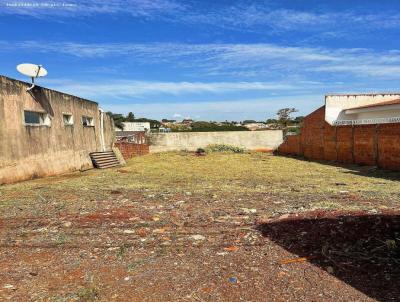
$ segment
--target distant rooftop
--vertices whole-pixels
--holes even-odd
[[[398,92],[381,92],[363,93],[329,93],[325,95],[325,97],[330,96],[369,96],[386,95],[399,95],[400,93],[400,92],[396,91]]]
[[[372,104],[361,106],[349,108],[347,109],[358,109],[371,108],[384,106],[391,105],[396,105],[400,104],[400,99],[394,99],[396,100],[385,101],[373,104]]]

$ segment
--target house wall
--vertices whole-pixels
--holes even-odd
[[[384,93],[380,94],[373,94],[335,95],[327,95],[325,98],[325,102],[326,110],[325,119],[331,126],[333,122],[338,119],[348,119],[348,117],[342,116],[344,109],[379,103],[396,99],[400,98],[400,94],[396,93],[391,93],[387,94]]]
[[[100,128],[100,115],[97,103],[37,86],[30,93],[26,91],[30,84],[0,76],[0,136],[1,140],[0,165],[0,183],[7,183],[49,175],[53,175],[74,170],[90,168],[92,164],[89,156],[89,152],[101,151]],[[29,126],[24,124],[24,110],[43,112],[49,114],[51,121],[51,126]],[[104,123],[105,134],[104,136],[106,147],[110,149],[114,140],[114,129],[112,119],[105,114]],[[82,115],[93,117],[95,127],[83,127],[81,120]],[[63,113],[73,114],[74,122],[73,126],[65,126],[63,120]]]
[[[325,112],[325,106],[318,109],[306,117],[303,124],[300,135],[292,136],[287,137],[277,150],[277,154],[302,156],[309,159],[335,161],[343,163],[352,163],[364,165],[375,165],[385,169],[396,170],[400,170],[400,123],[386,124],[343,126],[331,126],[324,120]]]
[[[115,130],[118,131],[149,131],[151,127],[150,122],[122,122],[123,128],[123,130],[117,129]]]
[[[354,114],[354,119],[368,119],[385,118],[396,117],[400,117],[400,110],[398,109],[394,109],[390,110],[369,112],[362,112]]]
[[[150,152],[157,152],[181,150],[185,150],[194,151],[198,148],[204,148],[211,144],[227,144],[245,148],[250,150],[261,149],[269,149],[274,150],[283,142],[283,135],[281,130],[266,130],[264,131],[232,131],[210,132],[188,132],[166,133],[152,133],[149,135],[150,147]]]

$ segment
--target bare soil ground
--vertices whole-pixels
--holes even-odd
[[[0,301],[398,301],[400,294],[400,185],[398,173],[381,171],[366,167],[336,166],[259,153],[237,154],[209,154],[203,157],[183,152],[156,154],[134,158],[124,167],[105,170],[92,170],[0,187]]]

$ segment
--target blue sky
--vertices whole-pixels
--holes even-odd
[[[122,113],[132,111],[138,116],[181,119],[187,116],[199,120],[239,120],[250,119],[263,120],[273,116],[280,107],[294,107],[300,110],[299,114],[307,114],[323,104],[323,96],[328,93],[398,91],[400,76],[400,1],[394,1],[289,0],[273,1],[182,0],[34,1],[0,0],[0,74],[25,80],[14,68],[18,63],[29,62],[45,65],[49,72],[48,77],[39,80],[41,85],[98,101],[104,109]]]

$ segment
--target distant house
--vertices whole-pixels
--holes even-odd
[[[7,183],[49,175],[55,175],[60,173],[93,167],[89,153],[111,150],[114,140],[114,124],[111,118],[101,110],[96,102],[38,86],[28,91],[30,84],[0,75],[0,184]]]
[[[397,123],[400,122],[400,94],[390,93],[392,94],[361,94],[339,95],[327,95],[325,98],[325,108],[326,106],[325,121],[332,125],[349,125],[372,124]]]
[[[146,142],[146,133],[150,132],[151,126],[150,122],[122,122],[123,129],[117,128],[115,133],[116,135],[116,140],[120,142],[123,141],[139,144],[145,144]]]
[[[262,123],[250,123],[242,125],[252,131],[263,129],[267,129],[268,128],[266,124]]]
[[[116,131],[116,141],[119,142],[126,142],[138,144],[146,144],[146,132],[144,131]]]
[[[160,127],[159,127],[158,131],[164,133],[166,133],[171,132],[171,128],[162,126]]]
[[[123,131],[144,132],[149,132],[151,127],[150,122],[123,122],[121,123],[123,128],[124,129],[116,128],[116,131]]]
[[[182,124],[186,125],[190,125],[194,122],[193,119],[183,119]]]

